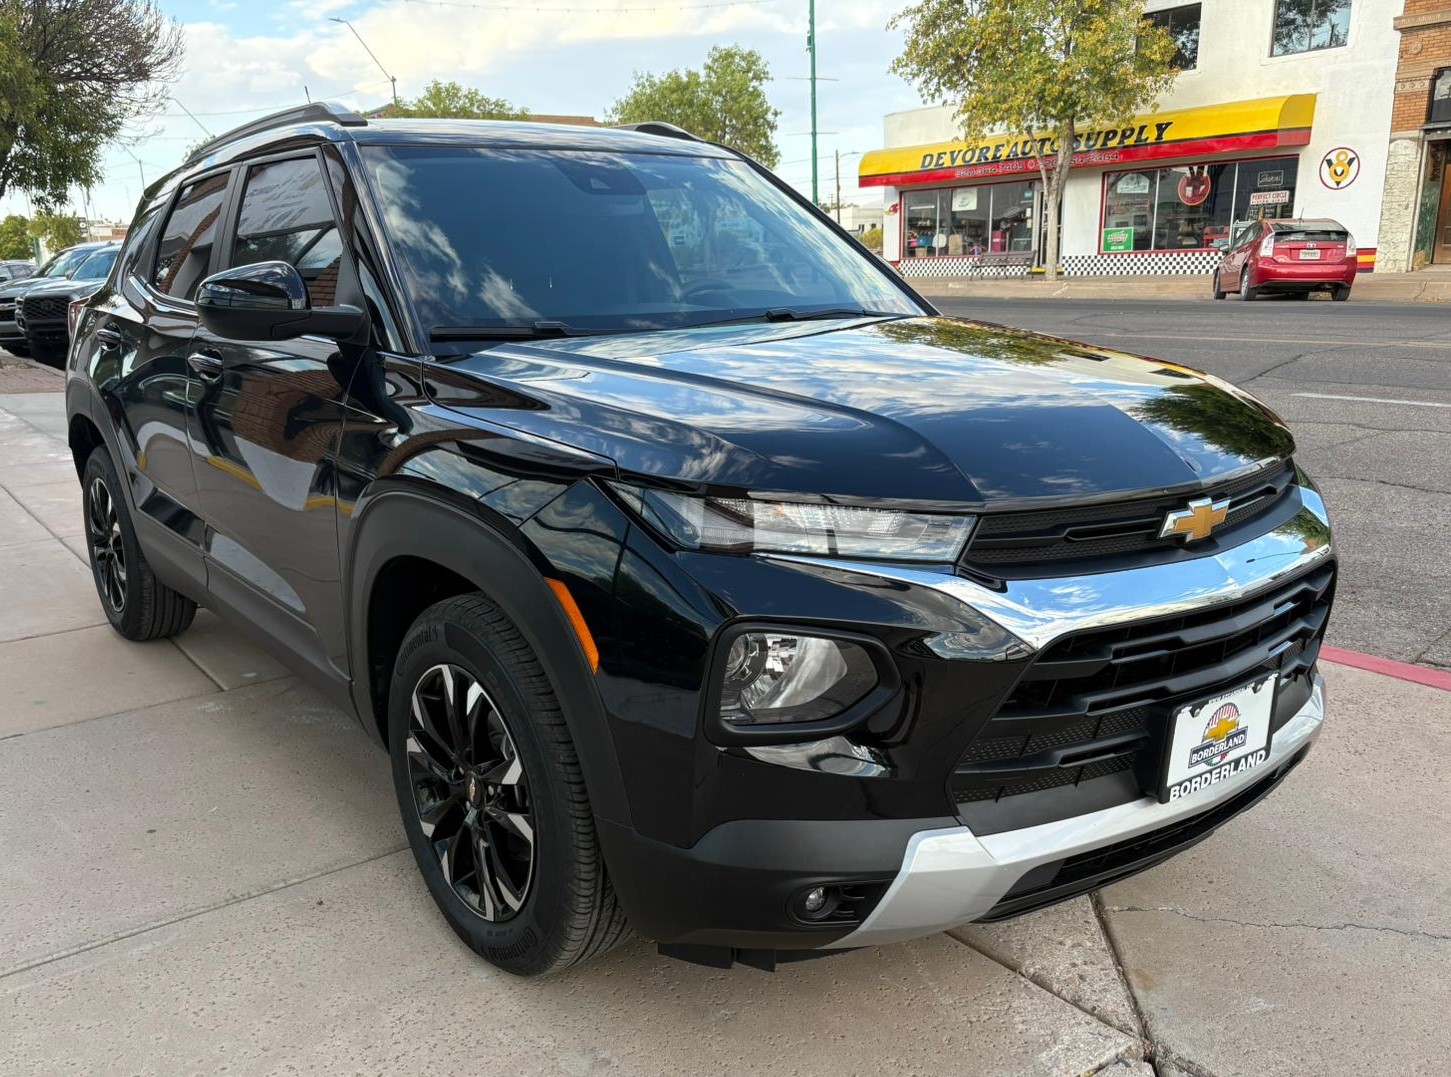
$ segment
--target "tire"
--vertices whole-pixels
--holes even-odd
[[[98,446],[90,455],[82,472],[82,504],[88,555],[99,600],[113,628],[128,640],[145,641],[178,635],[192,624],[197,604],[156,579],[140,547],[118,476],[105,446]]]
[[[1255,300],[1259,294],[1259,290],[1249,285],[1249,271],[1247,267],[1241,270],[1240,280],[1239,295],[1243,301],[1247,302]]]
[[[1226,292],[1220,288],[1220,274],[1217,268],[1212,273],[1212,295],[1214,300],[1224,300],[1226,296]]]
[[[1331,297],[1333,301],[1340,302],[1346,301],[1350,298],[1351,290],[1351,286],[1347,285],[1338,285],[1333,288]]]
[[[514,624],[483,595],[475,593],[445,600],[429,608],[414,623],[399,648],[389,700],[389,743],[395,787],[406,833],[423,879],[449,926],[476,953],[500,969],[526,977],[555,972],[607,951],[630,935],[605,868],[578,759],[555,693],[535,654]]]

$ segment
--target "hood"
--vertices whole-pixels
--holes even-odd
[[[621,472],[757,490],[965,503],[1038,498],[1069,499],[1190,486],[1293,452],[1293,440],[1273,412],[1230,385],[1188,368],[992,325],[941,318],[724,327],[499,345],[450,364],[445,403],[486,417],[490,408],[510,408],[507,424],[614,459]]]
[[[67,283],[66,278],[43,278],[34,276],[8,282],[0,286],[0,298],[13,298],[25,294],[39,286],[58,282]]]
[[[23,293],[28,296],[60,296],[73,299],[88,296],[101,288],[105,282],[105,278],[79,280],[66,278],[48,280]]]

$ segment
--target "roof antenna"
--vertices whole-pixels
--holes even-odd
[[[309,89],[305,83],[304,88],[305,97],[308,103],[311,103],[311,99]]]

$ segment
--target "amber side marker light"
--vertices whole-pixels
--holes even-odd
[[[570,622],[584,651],[592,672],[597,672],[599,663],[599,652],[588,626],[576,602],[565,584],[561,581],[552,578],[546,580]]]

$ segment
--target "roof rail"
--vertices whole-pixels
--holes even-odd
[[[189,164],[228,143],[281,126],[294,123],[319,122],[332,122],[348,127],[367,126],[368,121],[352,110],[336,102],[318,101],[279,111],[237,127],[204,143],[191,153],[185,163]]]
[[[647,121],[638,123],[632,123],[613,125],[616,129],[637,131],[641,133],[692,141],[705,142],[702,138],[676,125],[662,121]]]

